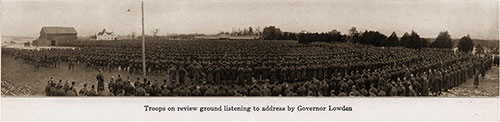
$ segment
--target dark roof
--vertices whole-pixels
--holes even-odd
[[[41,32],[45,32],[47,34],[77,34],[76,30],[72,27],[42,27]]]

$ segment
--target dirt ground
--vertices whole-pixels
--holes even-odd
[[[76,81],[75,85],[77,90],[81,89],[86,82],[88,84],[87,88],[89,88],[93,85],[97,85],[96,75],[99,74],[97,70],[93,68],[84,68],[80,66],[74,67],[72,71],[68,70],[68,64],[62,64],[57,68],[48,68],[42,67],[37,71],[34,70],[34,66],[23,62],[22,58],[16,60],[12,57],[2,55],[1,60],[1,90],[2,96],[46,96],[44,91],[48,80],[49,82],[50,77],[53,77],[56,84],[61,78],[64,83],[67,79],[71,83],[72,81]],[[107,83],[113,75],[116,79],[119,73],[125,81],[129,76],[131,81],[136,81],[137,77],[143,74],[131,74],[127,72],[123,71],[116,71],[111,73],[108,71],[103,71],[103,75],[105,76],[105,84],[107,87]],[[148,75],[148,79],[156,79],[160,82],[169,77],[158,75]]]
[[[36,73],[34,70],[34,66],[29,64],[23,63],[23,60],[19,59],[16,60],[11,57],[2,55],[1,60],[1,89],[2,97],[6,96],[27,97],[41,97],[45,96],[45,87],[50,77],[54,77],[55,81],[61,79],[64,81],[69,80],[69,82],[76,81],[76,88],[79,89],[83,88],[83,84],[85,83],[89,84],[88,89],[92,85],[97,84],[96,78],[97,70],[92,68],[84,68],[80,66],[75,67],[72,71],[68,71],[67,65],[63,64],[57,68],[45,68],[41,67]],[[494,66],[486,75],[485,78],[480,80],[479,88],[474,88],[472,79],[470,79],[466,82],[442,94],[442,97],[478,97],[499,96],[499,70],[498,66]],[[111,76],[117,77],[120,73],[125,80],[128,76],[133,81],[142,74],[132,74],[122,71],[109,72],[104,70],[105,81],[108,81]],[[168,77],[160,75],[148,75],[148,79],[156,79],[160,82]]]
[[[480,79],[478,88],[476,88],[473,84],[473,79],[470,79],[466,81],[466,82],[443,93],[442,96],[451,97],[476,97],[495,96],[499,96],[499,67],[497,66],[493,66],[485,75],[484,79]]]

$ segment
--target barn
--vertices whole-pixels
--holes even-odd
[[[36,46],[58,46],[58,43],[62,41],[67,41],[76,40],[77,38],[77,31],[72,27],[42,27],[39,38],[33,41],[33,45]]]

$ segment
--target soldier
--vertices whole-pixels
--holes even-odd
[[[305,85],[301,85],[298,89],[297,87],[297,91],[296,91],[299,96],[305,96],[307,91],[306,92],[306,88]]]
[[[182,90],[180,95],[183,96],[190,96],[191,92],[187,87],[187,85],[184,85],[183,90]]]
[[[97,76],[96,77],[96,78],[98,82],[98,90],[100,90],[101,88],[104,89],[104,77],[102,73],[102,71],[103,70],[99,69],[99,72]],[[100,91],[96,91],[98,92]]]
[[[133,83],[129,80],[126,85],[125,88],[125,96],[133,96],[135,93],[135,87]]]
[[[398,91],[399,93],[398,89],[398,85],[397,87],[396,82],[393,81],[391,87],[391,92],[389,96],[398,96]]]
[[[112,95],[109,91],[104,89],[103,87],[100,91],[102,91],[98,93],[98,96],[112,96]]]
[[[376,96],[386,96],[387,95],[385,91],[382,89],[378,89],[379,92],[378,93]]]
[[[198,86],[195,87],[197,88],[192,91],[192,96],[201,96],[202,94],[201,90],[200,92],[200,87]]]
[[[345,92],[343,87],[340,87],[340,91],[338,95],[339,96],[347,96],[346,92]]]
[[[429,94],[429,80],[425,77],[423,77],[422,92],[422,96],[428,96]]]
[[[475,75],[474,76],[474,84],[475,88],[478,88],[479,82],[479,72],[476,71]]]
[[[116,96],[125,96],[125,90],[123,89],[122,88],[119,92],[118,90]]]
[[[349,96],[360,96],[360,94],[357,90],[356,86],[354,84],[351,89],[351,93],[350,91]]]
[[[50,90],[52,86],[53,88],[52,83],[53,83],[50,79],[48,82],[47,80],[47,85],[45,89],[45,92],[47,96],[53,96],[50,94]]]
[[[247,86],[248,85],[243,85],[245,86],[241,86],[238,90],[238,93],[242,94],[244,96],[248,96],[249,94],[248,88],[249,89]]]
[[[379,94],[377,87],[376,89],[374,84],[372,84],[370,85],[369,94],[371,96],[377,96],[378,92]],[[384,95],[378,95],[381,96],[386,96]],[[380,89],[382,89],[381,86]]]
[[[344,81],[347,79],[344,78],[340,83],[340,89],[344,89],[339,91],[344,92],[346,93],[343,93],[347,95],[347,93],[348,93],[350,88],[349,87],[351,86],[347,85],[349,84]]]
[[[68,91],[71,86],[70,85],[67,79],[66,82],[64,84],[63,88],[65,92]]]
[[[81,89],[80,90],[78,95],[81,96],[87,96],[88,95],[88,91],[86,87],[87,87],[87,84],[85,83],[83,88]]]
[[[335,96],[335,90],[331,90],[330,92],[330,96],[333,97]]]
[[[66,90],[65,96],[77,96],[75,92],[74,93],[74,89],[70,88],[69,87],[67,92]]]
[[[409,89],[408,87],[410,94],[409,92],[409,96],[417,96],[417,94],[414,90],[411,84],[409,87]]]
[[[136,86],[135,95],[136,96],[146,96],[146,91],[143,87],[143,85],[144,84],[140,83],[139,83],[137,88]]]
[[[260,92],[261,96],[271,96],[271,91],[268,87],[267,89],[267,84],[264,84],[264,86],[262,86]]]
[[[149,95],[152,96],[160,96],[163,94],[161,93],[163,89],[162,88],[161,89],[162,85],[155,85],[154,88],[152,87],[154,89],[152,94]]]
[[[284,91],[284,95],[287,96],[296,96],[296,94],[293,94],[295,93],[291,90],[293,89],[288,88]]]
[[[169,78],[170,78],[170,82],[176,82],[177,72],[178,74],[176,67],[175,69],[175,65],[172,64],[168,70]]]
[[[208,88],[204,94],[204,96],[215,96],[216,94],[214,89],[212,89],[212,88],[209,84]]]
[[[322,92],[322,95],[326,96],[330,96],[329,91],[330,91],[329,87],[330,88],[329,84],[325,81],[327,79],[324,79],[321,83],[321,87],[320,88]]]
[[[96,89],[95,90],[95,85],[92,85],[90,90],[87,95],[88,96],[97,96],[98,95]]]
[[[399,83],[398,92],[398,96],[406,96],[406,92],[405,94],[406,90],[406,89],[402,82]]]
[[[163,90],[162,88],[161,95],[164,96],[172,96],[172,95],[171,91],[167,88],[167,85],[163,85]]]
[[[176,86],[172,91],[172,96],[180,96],[182,91],[179,85],[176,84]]]
[[[186,69],[182,66],[180,66],[179,69],[178,73],[179,75],[179,82],[182,84],[186,83],[185,82],[186,73],[187,73]]]
[[[116,87],[114,79],[114,76],[111,76],[110,81],[109,85],[108,83],[108,88],[111,93],[115,94],[116,93],[115,90],[116,92]]]
[[[257,86],[258,85],[254,85],[251,91],[250,92],[250,96],[261,96],[261,95]]]
[[[282,89],[280,85],[277,85],[276,81],[273,86],[274,86],[272,90],[272,96],[279,96],[281,93],[281,89]]]
[[[144,85],[144,89],[145,89],[148,96],[155,96],[154,88],[152,87],[150,81],[147,81],[145,87]]]
[[[362,85],[361,90],[360,88],[360,92],[359,90],[361,96],[369,96],[370,95],[368,91],[366,89],[364,85]]]

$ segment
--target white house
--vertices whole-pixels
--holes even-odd
[[[106,32],[106,31],[104,28],[102,31],[96,34],[96,40],[116,40],[116,35],[112,32]]]

